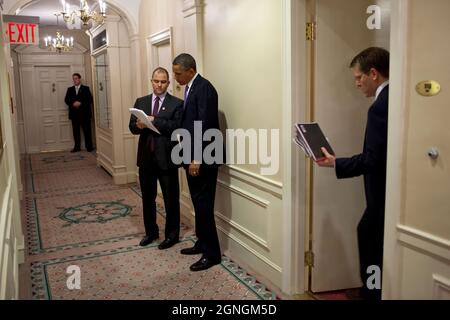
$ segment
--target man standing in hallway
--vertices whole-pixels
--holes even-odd
[[[133,108],[143,110],[161,134],[154,132],[132,114],[129,125],[131,132],[136,135],[140,135],[138,148],[137,161],[143,204],[143,215],[146,234],[140,242],[140,246],[147,246],[159,237],[159,228],[157,224],[156,208],[157,186],[157,180],[159,181],[163,195],[166,213],[165,240],[159,244],[159,249],[163,250],[171,247],[179,242],[180,223],[179,185],[178,168],[171,162],[171,152],[173,144],[171,140],[172,132],[180,127],[183,110],[183,101],[166,92],[170,84],[168,71],[163,68],[157,68],[153,73],[151,82],[153,90],[153,94],[137,99]]]
[[[350,158],[336,158],[328,153],[326,149],[322,149],[326,158],[316,164],[323,167],[334,167],[339,179],[356,177],[364,174],[364,179],[367,207],[358,226],[358,239],[360,266],[360,273],[363,284],[361,291],[361,296],[366,299],[381,299],[381,288],[374,288],[368,283],[373,272],[373,267],[378,268],[382,272],[384,230],[387,148],[389,87],[389,52],[381,48],[372,47],[365,50],[356,56],[350,64],[357,86],[368,98],[375,97],[375,101],[369,109],[363,152]]]
[[[180,85],[186,85],[185,90],[184,110],[182,128],[189,132],[191,139],[191,149],[182,152],[190,152],[191,163],[184,164],[187,175],[187,179],[195,213],[195,224],[197,241],[193,247],[181,250],[181,254],[190,255],[202,254],[200,260],[190,266],[190,271],[199,271],[207,269],[221,262],[221,254],[214,216],[214,205],[219,163],[207,164],[203,160],[203,151],[209,145],[202,141],[194,141],[194,138],[202,139],[204,132],[209,129],[219,129],[218,108],[218,94],[210,82],[197,73],[196,61],[191,55],[183,53],[174,59],[173,66],[174,77]],[[202,124],[202,136],[198,137],[194,135],[194,127],[196,122]],[[198,146],[200,150],[195,150],[195,146]]]
[[[74,85],[67,90],[65,98],[65,102],[69,108],[69,119],[72,120],[73,132],[73,136],[75,145],[71,152],[77,152],[81,151],[80,140],[80,128],[83,128],[83,132],[85,137],[85,146],[88,152],[94,151],[93,150],[91,127],[91,119],[93,98],[89,87],[81,84],[81,75],[78,73],[74,73],[72,77]]]

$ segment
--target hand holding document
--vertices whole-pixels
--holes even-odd
[[[132,115],[133,115],[143,123],[151,130],[159,134],[161,134],[158,130],[149,119],[148,117],[143,110],[132,108],[129,109],[129,110]]]
[[[304,124],[296,124],[295,126],[297,134],[294,139],[294,143],[302,149],[308,157],[312,158],[315,162],[320,161],[325,158],[322,148],[324,148],[332,155],[336,155],[324,135],[320,127],[317,123],[306,123]]]

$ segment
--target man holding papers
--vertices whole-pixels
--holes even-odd
[[[172,132],[180,127],[183,113],[183,101],[167,93],[167,89],[170,83],[168,71],[163,68],[158,68],[153,72],[152,79],[153,94],[137,99],[133,108],[144,111],[144,116],[135,110],[130,110],[132,113],[129,125],[130,131],[136,135],[140,135],[138,148],[137,163],[139,170],[139,176],[143,202],[143,213],[146,235],[140,242],[140,246],[147,246],[159,237],[159,230],[156,220],[157,179],[159,181],[163,194],[166,213],[165,240],[159,244],[159,249],[163,250],[171,247],[179,241],[180,221],[179,186],[178,169],[171,161],[171,153],[173,145],[171,138]]]
[[[375,97],[375,101],[369,109],[363,152],[350,158],[336,158],[324,148],[322,150],[326,158],[317,162],[319,166],[335,168],[338,179],[349,178],[364,175],[364,179],[367,207],[358,226],[358,238],[360,265],[360,272],[363,284],[361,291],[361,297],[368,299],[381,299],[381,290],[371,289],[367,286],[369,278],[372,274],[367,270],[371,267],[378,267],[382,271],[383,253],[384,226],[386,179],[388,118],[389,84],[389,52],[381,48],[369,48],[357,55],[353,60],[350,66],[355,77],[357,87],[368,97]]]

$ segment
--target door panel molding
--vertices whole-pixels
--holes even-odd
[[[434,235],[411,227],[404,225],[398,225],[397,230],[399,233],[398,238],[401,243],[411,246],[417,249],[425,251],[449,262],[450,262],[450,241],[446,239],[438,237]]]

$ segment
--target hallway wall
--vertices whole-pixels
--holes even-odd
[[[390,105],[396,107],[390,109],[386,212],[385,251],[384,256],[383,295],[385,299],[450,299],[450,218],[449,214],[450,202],[449,194],[450,186],[450,152],[448,122],[450,111],[448,103],[450,96],[449,92],[450,78],[448,71],[448,55],[450,43],[441,39],[447,38],[450,27],[450,21],[447,16],[450,9],[450,3],[445,0],[436,0],[425,3],[419,0],[397,0],[394,5],[395,11],[399,17],[393,24],[391,68],[391,82],[397,90],[392,91]],[[418,83],[425,80],[434,80],[439,82],[442,89],[438,95],[430,97],[421,96],[415,91]],[[426,154],[433,147],[439,149],[439,156],[435,161]],[[432,52],[433,59],[429,59]]]
[[[18,299],[19,295],[19,278],[18,264],[23,263],[24,255],[24,238],[22,232],[20,213],[19,187],[20,175],[20,170],[17,165],[19,156],[19,152],[16,148],[15,137],[16,124],[15,115],[11,114],[10,97],[10,89],[8,85],[8,66],[9,53],[5,51],[9,49],[9,45],[5,45],[3,36],[0,36],[0,134],[0,234],[0,300],[5,299]],[[0,9],[0,34],[3,35],[3,24]]]
[[[141,42],[143,95],[149,92],[150,67],[153,56],[147,46],[152,35],[172,27],[172,48],[174,57],[183,52],[191,53],[197,60],[199,72],[213,83],[219,94],[220,121],[222,129],[282,129],[282,35],[282,2],[269,0],[243,0],[224,1],[216,0],[196,1],[171,0],[165,1],[145,0],[141,2],[140,27]],[[218,183],[216,201],[216,218],[223,251],[236,261],[245,261],[254,272],[262,274],[276,285],[281,288],[282,268],[282,168],[272,176],[261,176],[262,163],[254,165],[229,165],[221,167]],[[182,177],[182,211],[193,220],[193,211],[183,172]],[[183,89],[173,83],[175,96],[183,97]]]

